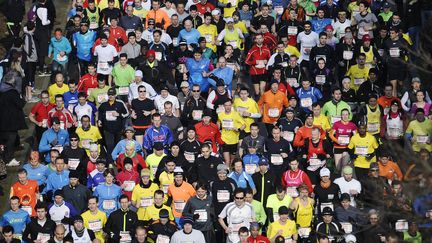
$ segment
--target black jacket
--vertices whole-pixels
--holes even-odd
[[[71,187],[70,185],[67,185],[62,188],[64,195],[64,200],[72,204],[79,213],[80,213],[84,212],[87,208],[88,204],[88,198],[90,198],[91,194],[90,190],[85,186],[81,184],[79,184],[79,185],[75,187]]]
[[[0,85],[0,131],[4,132],[5,131],[16,131],[28,128],[25,122],[25,116],[23,110],[24,104],[25,106],[25,101],[21,97],[18,91],[11,85],[7,83],[3,82]]]
[[[119,242],[120,236],[120,231],[129,231],[130,236],[134,239],[135,233],[135,228],[138,222],[138,217],[136,213],[130,210],[124,211],[122,209],[118,209],[110,214],[109,216],[106,224],[104,230],[109,236],[110,240],[109,242]]]
[[[44,226],[39,226],[37,218],[32,218],[31,223],[27,224],[22,236],[24,241],[29,242],[34,242],[37,238],[39,233],[44,234],[49,234],[51,238],[52,238],[56,227],[56,223],[50,219],[47,218],[45,223]]]
[[[265,207],[267,200],[268,196],[275,193],[275,191],[276,185],[280,185],[282,181],[278,181],[277,182],[276,177],[272,171],[270,170],[269,170],[263,175],[259,172],[254,173],[252,176],[253,181],[256,187],[257,192],[254,196],[254,200],[260,201]],[[263,198],[263,200],[260,199]]]

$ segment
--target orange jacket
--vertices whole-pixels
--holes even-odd
[[[380,161],[379,166],[379,172],[380,176],[384,177],[390,180],[395,180],[395,175],[400,182],[403,178],[403,175],[400,168],[397,163],[394,162],[389,160],[387,164],[384,166]]]
[[[164,27],[165,31],[170,24],[171,24],[170,19],[165,10],[160,9],[158,10],[150,10],[147,15],[146,18],[146,26],[147,28],[149,18],[150,19],[154,19],[155,21],[155,23],[162,23]]]
[[[272,124],[276,123],[280,116],[281,116],[284,107],[288,107],[288,100],[286,95],[282,92],[278,90],[276,93],[273,93],[272,90],[268,90],[263,94],[258,102],[259,109],[262,113],[263,116],[262,121],[265,123]],[[269,114],[269,110],[274,108],[277,108],[279,111],[279,116],[277,117],[270,117]]]
[[[19,182],[14,183],[11,188],[10,195],[10,197],[15,196],[19,197],[21,206],[31,206],[32,210],[32,214],[30,216],[34,217],[36,214],[35,208],[38,198],[36,198],[36,197],[39,192],[38,184],[36,181],[32,180],[28,180],[26,185],[24,185]]]
[[[312,133],[312,128],[317,127],[315,126],[309,127],[303,126],[299,128],[295,135],[294,141],[293,142],[293,146],[296,147],[303,147],[304,145],[304,140],[307,138],[311,139],[312,136],[311,131]],[[320,129],[321,134],[320,138],[324,140],[326,136],[326,132],[321,128]]]

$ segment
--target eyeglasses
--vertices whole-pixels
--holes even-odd
[[[147,91],[145,90],[140,90],[139,92],[141,93],[145,93]]]
[[[78,139],[70,139],[70,141],[78,141]]]
[[[191,90],[194,92],[200,92],[200,90]]]
[[[243,200],[245,198],[243,197],[235,197],[236,200]]]

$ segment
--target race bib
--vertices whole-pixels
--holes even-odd
[[[163,191],[166,195],[168,192],[169,184],[165,184],[167,185],[163,185],[162,188]]]
[[[178,37],[174,37],[172,40],[173,47],[174,46],[178,46]]]
[[[177,212],[182,213],[186,204],[186,202],[182,201],[174,201],[174,207],[176,211]]]
[[[347,135],[339,135],[338,138],[338,144],[341,145],[348,145],[350,141],[350,137]]]
[[[298,230],[298,233],[300,237],[307,238],[309,237],[311,230],[311,228],[304,228],[300,227]]]
[[[93,221],[89,221],[89,229],[95,232],[101,231],[102,229],[102,224],[101,220],[97,220]]]
[[[257,168],[257,165],[255,164],[246,164],[245,166],[245,170],[247,174],[251,175],[254,174]]]
[[[298,196],[299,194],[296,187],[287,187],[286,191],[288,195],[289,195],[293,198],[299,197]]]
[[[362,36],[370,33],[367,31],[362,27],[360,27],[359,30],[359,34]]]
[[[354,83],[356,86],[360,86],[364,81],[364,78],[356,78],[354,79]]]
[[[250,20],[243,20],[243,21],[248,29],[250,26]]]
[[[343,51],[343,59],[346,60],[351,60],[353,57],[353,51]]]
[[[210,34],[206,34],[205,37],[207,43],[212,43],[213,39],[213,36]]]
[[[272,154],[270,158],[272,164],[275,165],[281,165],[283,163],[283,159],[281,155],[279,154]]]
[[[309,161],[310,166],[320,166],[322,165],[322,161],[320,159],[316,158],[310,158]]]
[[[274,118],[278,118],[280,114],[278,113],[280,113],[278,108],[270,108],[268,111],[268,113],[269,117]]]
[[[246,225],[242,222],[238,223],[231,223],[230,227],[233,233],[237,234],[240,228]]]
[[[343,230],[344,230],[346,234],[350,234],[352,231],[352,224],[348,222],[340,222],[341,225]]]
[[[276,212],[274,212],[273,215],[274,222],[278,221],[280,218],[279,214]]]
[[[287,78],[286,80],[288,84],[292,87],[296,87],[298,86],[298,82],[296,78]]]
[[[379,123],[369,123],[368,122],[367,127],[368,132],[373,133],[377,132],[380,125]]]
[[[401,232],[407,231],[408,229],[408,222],[406,220],[402,219],[403,220],[397,220],[396,224],[395,222],[395,227],[396,231]]]
[[[389,51],[390,56],[394,58],[396,58],[400,57],[400,49],[398,48],[390,48]]]
[[[300,101],[302,107],[306,108],[311,107],[313,103],[312,98],[308,97],[309,98],[302,98]]]
[[[106,102],[108,99],[108,95],[106,94],[98,94],[97,96],[97,100],[99,104]]]
[[[107,71],[109,70],[109,66],[108,62],[98,62],[98,66],[97,67],[98,71]]]
[[[162,57],[162,52],[155,52],[155,56],[156,60],[161,61]]]
[[[231,119],[223,119],[222,122],[222,128],[229,130],[235,129],[234,128],[234,121]]]
[[[298,31],[298,28],[295,26],[288,26],[288,35],[297,35]]]
[[[362,155],[364,156],[368,154],[368,147],[366,146],[356,146],[355,149],[355,154],[358,155]]]
[[[116,118],[118,117],[114,116],[115,111],[108,111],[104,114],[106,114],[106,120],[109,121],[114,121],[118,119]]]
[[[80,162],[80,160],[75,158],[69,158],[68,161],[68,166],[69,170],[76,170],[76,169],[78,166]]]
[[[89,28],[93,30],[98,28],[98,23],[94,22],[91,22],[89,26]]]
[[[134,188],[136,184],[134,181],[124,181],[123,184],[125,185],[124,190],[124,191],[131,192]]]
[[[59,146],[55,146],[54,149],[55,149],[61,154],[63,150],[63,146],[57,145]]]
[[[398,128],[388,128],[388,134],[390,137],[397,138],[401,136],[402,134],[402,130]]]
[[[116,203],[115,200],[104,200],[103,203],[103,209],[106,210],[111,210],[115,208],[116,207]]]
[[[235,40],[231,40],[227,43],[230,45],[235,49],[237,48],[237,41]]]
[[[62,129],[66,129],[65,122],[64,121],[60,121],[60,128]]]
[[[119,87],[119,95],[128,95],[129,91],[129,87],[125,86],[127,87]]]
[[[120,242],[130,242],[132,241],[129,231],[120,231]]]
[[[236,108],[237,112],[242,116],[244,115],[242,114],[246,111],[247,111],[248,108],[246,107],[242,107],[240,106]]]
[[[153,203],[153,197],[142,197],[144,198],[140,198],[140,207],[145,208],[151,206]]]
[[[37,238],[37,240],[39,240],[43,243],[45,243],[49,241],[51,237],[50,234],[40,233],[38,233]]]
[[[21,206],[21,209],[25,211],[31,216],[32,214],[32,207],[30,206]]]
[[[223,202],[228,202],[230,197],[230,194],[228,190],[218,190],[217,193],[217,198],[218,202],[222,203]]]
[[[294,132],[288,131],[283,131],[282,135],[284,139],[290,142],[292,142],[294,138]]]
[[[427,135],[417,135],[416,138],[417,143],[424,144],[426,144],[429,140],[429,136]]]
[[[199,215],[199,219],[198,217],[197,222],[206,222],[208,219],[208,215],[206,210],[204,209],[199,209],[194,211],[194,215],[197,214]]]
[[[202,118],[203,111],[201,110],[193,110],[192,113],[192,118],[197,121],[200,121]]]
[[[168,236],[164,235],[158,234],[156,241],[156,243],[168,243],[170,242],[170,238]]]
[[[324,75],[317,75],[315,79],[316,83],[321,85],[324,84],[325,84],[326,80],[326,76]]]
[[[57,54],[57,60],[61,62],[66,61],[67,61],[68,58],[67,55],[62,56],[59,54]]]
[[[184,154],[185,158],[188,162],[194,162],[195,158],[195,154],[189,152],[185,152]]]
[[[256,67],[259,68],[265,68],[265,60],[256,60]]]

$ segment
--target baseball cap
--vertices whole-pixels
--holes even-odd
[[[229,17],[225,19],[226,24],[227,23],[231,23],[229,22],[233,23],[234,21],[232,17]]]
[[[323,212],[322,210],[322,215],[333,215],[333,210],[329,207],[324,207]]]
[[[211,14],[214,15],[218,15],[222,12],[220,10],[216,8],[217,9],[212,10]]]
[[[145,169],[142,169],[140,173],[141,177],[146,176],[150,176],[151,174],[150,170],[147,168],[143,168]]]
[[[182,39],[181,41],[180,39],[179,45],[187,45],[187,44],[186,40]]]
[[[353,172],[353,168],[352,167],[347,165],[347,166],[344,167],[342,171],[343,171],[343,174],[352,174]]]
[[[412,83],[417,82],[421,83],[421,81],[419,77],[413,77],[411,81]]]
[[[134,133],[135,133],[135,129],[131,126],[128,126],[125,128],[125,132],[130,131]]]
[[[217,173],[220,174],[218,173],[223,173],[227,174],[228,172],[228,167],[224,164],[219,164],[217,167]]]
[[[320,177],[329,176],[330,176],[330,170],[327,168],[322,168],[320,171]]]
[[[183,81],[182,83],[181,81],[180,88],[189,87],[189,83],[187,81]]]
[[[391,7],[389,3],[388,2],[384,2],[383,7],[384,8],[390,8]]]
[[[135,72],[135,76],[138,77],[143,77],[143,74],[141,70],[136,70]]]
[[[148,24],[153,24],[154,25],[155,24],[155,20],[153,19],[149,19],[148,22]]]
[[[116,89],[114,88],[110,88],[107,93],[109,95],[116,95]]]
[[[379,166],[377,162],[373,162],[370,164],[370,168],[368,169],[373,170],[378,170],[379,168]]]
[[[177,166],[178,167],[175,167],[173,174],[174,172],[174,176],[181,175],[185,174],[184,173],[183,169],[182,168]]]
[[[265,166],[269,165],[268,159],[265,157],[261,157],[261,158],[258,163],[259,166],[263,165],[267,165]]]

